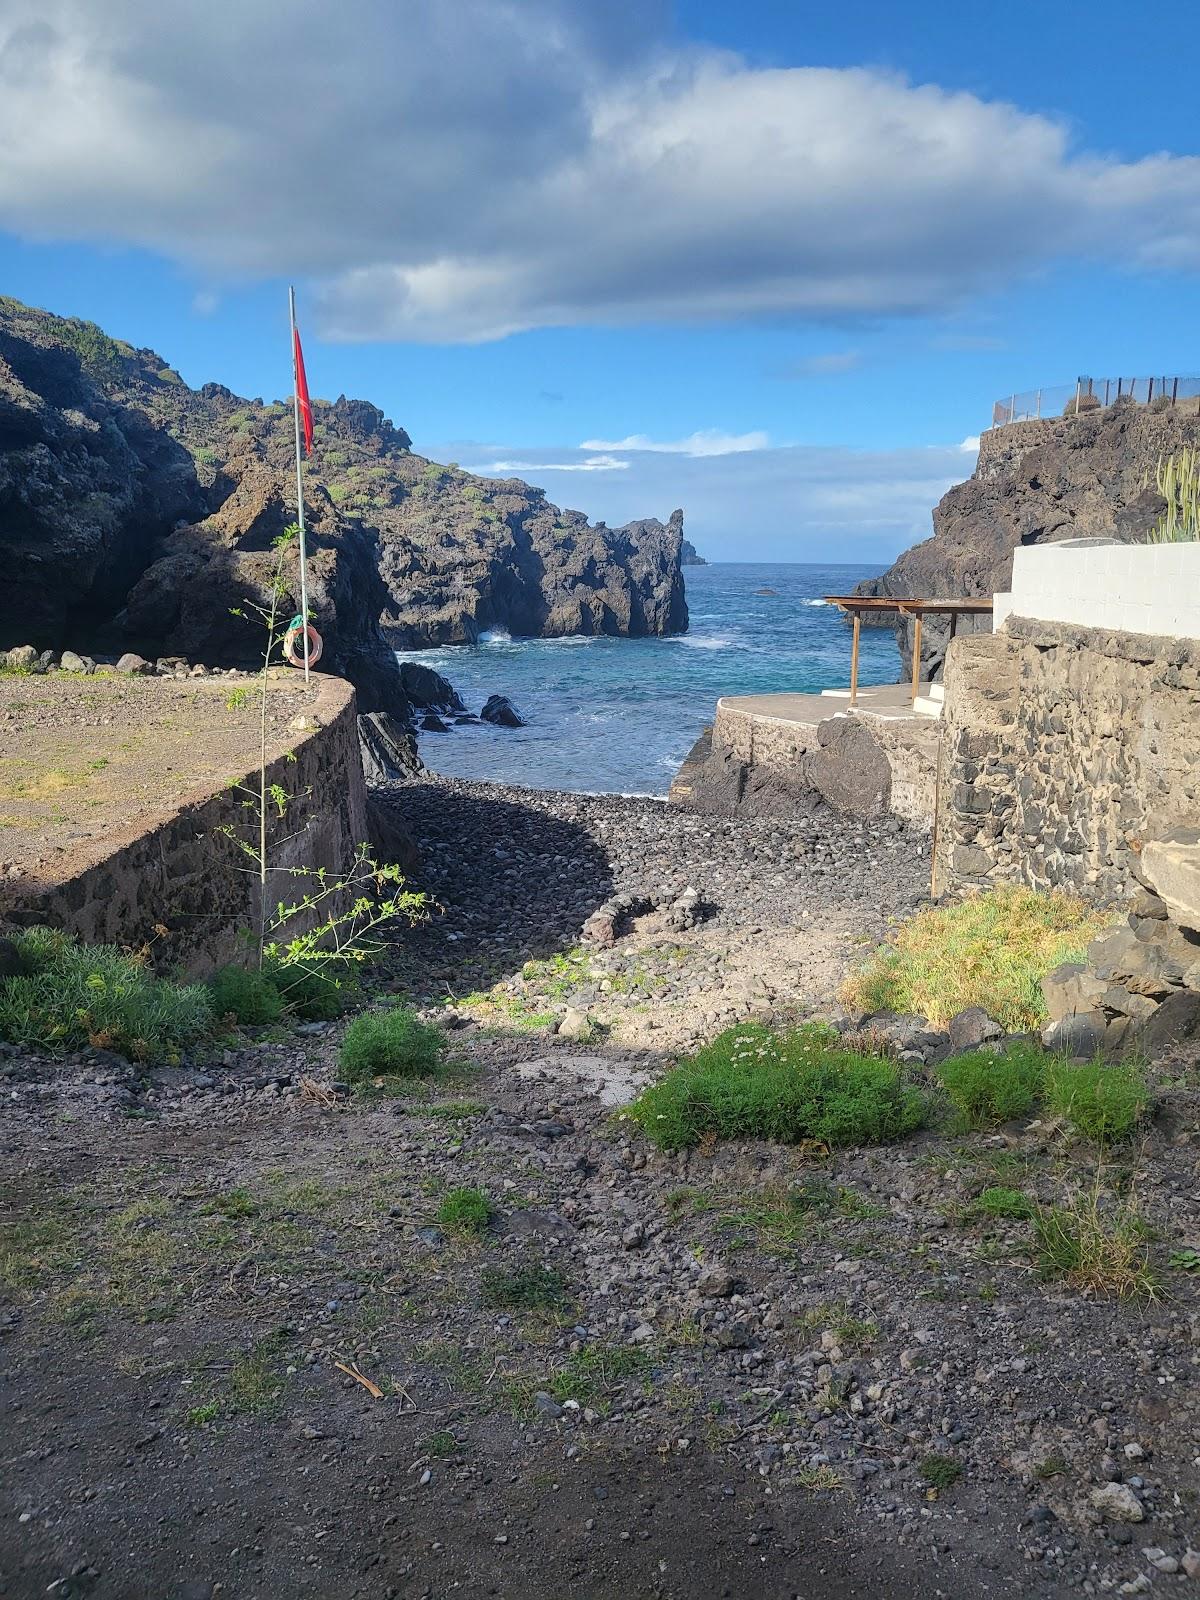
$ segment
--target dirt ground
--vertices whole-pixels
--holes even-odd
[[[424,785],[407,808],[439,907],[376,975],[386,991],[442,993],[452,1065],[431,1083],[355,1094],[339,1082],[340,1023],[252,1030],[181,1066],[136,1068],[101,1050],[49,1061],[0,1045],[0,1596],[106,1600],[446,1600],[461,1595],[652,1600],[1185,1593],[1200,1568],[1200,1189],[1200,1061],[1188,1056],[1150,1064],[1156,1114],[1136,1138],[1107,1155],[1038,1117],[974,1135],[940,1123],[895,1145],[833,1153],[745,1142],[668,1156],[621,1117],[622,1101],[672,1060],[677,1028],[644,1029],[660,1004],[705,1032],[766,1008],[785,1021],[861,949],[848,935],[912,904],[922,875],[903,834],[868,842],[893,853],[877,886],[862,842],[821,817],[742,830],[650,806]],[[1127,1302],[1041,1273],[1030,1220],[982,1212],[980,1193],[998,1184],[1049,1206],[1100,1193],[1106,1206],[1136,1207],[1156,1295]],[[634,928],[583,968],[574,947],[583,918],[638,878],[699,883],[713,915],[680,934]],[[459,1230],[441,1208],[463,1186],[485,1195],[491,1215],[477,1232]],[[554,1013],[574,998],[606,1020],[589,1039],[554,1036]],[[769,996],[742,982],[755,938],[770,939]],[[803,940],[784,953],[784,930],[808,923],[819,981],[810,982]],[[502,986],[490,1009],[459,998],[488,980]],[[740,951],[726,982],[718,932]]]
[[[58,671],[38,676],[0,675],[0,878],[14,879],[35,868],[52,869],[54,877],[69,874],[74,857],[92,841],[133,828],[173,811],[184,797],[215,790],[232,778],[243,776],[258,744],[257,679],[243,673],[190,677],[126,676],[104,671],[87,676]],[[286,748],[287,725],[313,705],[320,689],[282,675],[270,685],[268,737],[272,755]]]

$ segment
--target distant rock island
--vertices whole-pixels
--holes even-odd
[[[252,664],[263,648],[257,622],[231,613],[247,599],[265,598],[273,565],[272,540],[295,516],[293,412],[289,401],[245,400],[216,382],[194,390],[155,352],[112,339],[94,324],[58,317],[0,296],[0,547],[6,578],[0,589],[0,648],[23,643],[179,654],[214,665]],[[683,632],[688,621],[682,574],[682,512],[611,529],[549,503],[542,491],[516,480],[492,481],[414,454],[409,435],[369,402],[314,400],[315,447],[306,469],[310,596],[330,666],[357,684],[362,710],[407,711],[392,649],[471,641],[491,626],[529,635],[589,634],[642,635]]]
[[[685,566],[708,566],[708,562],[705,558],[699,555],[694,545],[689,540],[683,540],[681,550],[681,564]]]

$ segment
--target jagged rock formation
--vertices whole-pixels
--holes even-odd
[[[689,540],[683,540],[681,554],[681,564],[685,566],[706,566],[710,563],[699,554],[694,546]]]
[[[1159,456],[1200,445],[1200,417],[1196,400],[1190,400],[1157,410],[1124,402],[1076,417],[1030,421],[991,430],[982,436],[977,469],[970,479],[950,489],[933,511],[934,536],[904,552],[886,574],[858,585],[857,593],[878,596],[945,598],[987,596],[1010,587],[1013,550],[1019,546],[1094,535],[1134,543],[1146,538],[1164,504],[1152,485]],[[923,630],[923,658],[931,675],[940,675],[946,640],[946,625],[930,617]],[[899,628],[906,677],[910,669],[909,624]],[[988,627],[987,618],[960,620],[959,632]]]
[[[258,623],[230,614],[247,599],[262,603],[273,571],[272,540],[295,515],[291,405],[243,400],[218,383],[193,390],[153,352],[112,340],[94,325],[60,318],[0,297],[0,548],[7,582],[0,588],[0,647],[28,643],[59,648],[69,643],[152,655],[177,652],[213,665],[250,665],[262,652]],[[529,634],[595,633],[642,634],[681,631],[688,623],[680,566],[683,514],[611,530],[549,504],[542,492],[515,481],[485,480],[412,454],[409,436],[366,401],[314,401],[315,449],[305,473],[310,530],[310,599],[327,648],[323,664],[357,684],[363,708],[409,718],[414,703],[400,682],[392,647],[468,641],[489,625]]]
[[[581,513],[553,507],[541,491],[516,480],[483,480],[410,457],[422,466],[421,475],[378,526],[379,571],[391,595],[382,623],[390,638],[401,648],[474,642],[487,628],[502,627],[517,635],[557,636],[571,634],[645,636],[683,632],[688,620],[681,569],[682,511],[676,511],[666,525],[653,518],[614,529],[589,524]]]

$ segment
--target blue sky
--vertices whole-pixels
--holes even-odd
[[[248,395],[277,396],[289,385],[284,285],[297,279],[312,388],[374,399],[432,455],[542,483],[552,498],[614,522],[684,506],[693,539],[714,557],[884,560],[925,532],[937,494],[972,467],[970,446],[999,394],[1096,374],[1200,371],[1192,328],[1200,268],[1200,165],[1183,4],[967,7],[931,3],[810,5],[524,0],[511,11],[486,0],[343,0],[218,0],[189,18],[143,0],[108,0],[102,18],[83,0],[4,0],[0,31],[0,292],[99,322],[113,333],[160,350],[193,384],[215,378]]]

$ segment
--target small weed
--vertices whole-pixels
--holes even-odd
[[[485,1307],[503,1310],[558,1310],[566,1304],[570,1297],[566,1281],[559,1272],[539,1265],[530,1265],[513,1269],[485,1268],[480,1278],[482,1303]]]
[[[231,1219],[242,1219],[257,1215],[259,1206],[245,1186],[237,1186],[226,1193],[212,1198],[201,1205],[199,1209],[201,1215],[219,1215]]]
[[[233,1363],[229,1376],[230,1408],[245,1415],[264,1415],[275,1410],[282,1394],[284,1381],[278,1367],[285,1343],[283,1336],[277,1333],[261,1341],[251,1350],[238,1356]]]
[[[1168,1267],[1173,1270],[1188,1273],[1200,1272],[1200,1250],[1190,1247],[1172,1251],[1168,1259]]]
[[[921,1475],[933,1490],[940,1492],[948,1489],[962,1477],[963,1467],[954,1458],[934,1452],[925,1456],[920,1465]]]
[[[226,708],[231,711],[237,711],[242,709],[249,703],[252,691],[249,686],[238,686],[231,690],[227,695],[225,699]]]
[[[458,1441],[453,1433],[448,1430],[440,1430],[428,1436],[423,1442],[421,1447],[424,1454],[433,1459],[446,1459],[455,1455],[459,1449]]]
[[[937,1067],[937,1075],[949,1099],[969,1126],[976,1129],[988,1128],[1028,1113],[1040,1093],[1047,1060],[1045,1053],[1038,1047],[1026,1044],[1014,1044],[1001,1053],[971,1052],[944,1061]]]
[[[835,1469],[827,1465],[804,1466],[796,1473],[796,1481],[799,1486],[811,1492],[839,1491],[844,1487],[842,1479]]]
[[[1034,1474],[1037,1479],[1044,1481],[1068,1474],[1069,1465],[1062,1455],[1053,1455],[1046,1458],[1034,1466]]]
[[[1105,1212],[1098,1185],[1088,1195],[1076,1197],[1065,1205],[1038,1208],[1034,1220],[1036,1253],[1042,1273],[1048,1277],[1062,1277],[1080,1289],[1130,1299],[1153,1299],[1156,1295],[1156,1281],[1148,1260],[1145,1223],[1128,1205]]]
[[[644,1375],[652,1365],[652,1357],[644,1348],[594,1345],[573,1354],[555,1375],[548,1389],[560,1403],[570,1400],[586,1405],[601,1401],[608,1392],[627,1379]]]
[[[467,1100],[459,1100],[411,1107],[412,1113],[431,1118],[453,1122],[472,1120],[486,1114],[488,1108],[485,1103]]]
[[[445,1036],[439,1028],[421,1021],[408,1006],[366,1011],[352,1021],[344,1036],[339,1059],[342,1073],[349,1082],[363,1082],[379,1077],[419,1077],[435,1074],[443,1064],[446,1048]]]
[[[478,1235],[486,1229],[495,1209],[488,1197],[481,1189],[459,1186],[448,1191],[439,1208],[436,1216],[439,1223],[452,1231],[468,1235]]]
[[[1054,1061],[1047,1067],[1046,1082],[1047,1106],[1051,1113],[1068,1121],[1076,1132],[1099,1143],[1107,1144],[1127,1137],[1145,1114],[1149,1099],[1141,1072],[1131,1063],[1106,1063],[1099,1061],[1077,1064],[1066,1061]]]
[[[221,1405],[219,1401],[214,1400],[191,1408],[185,1414],[185,1422],[190,1426],[204,1426],[214,1421],[221,1413]]]

